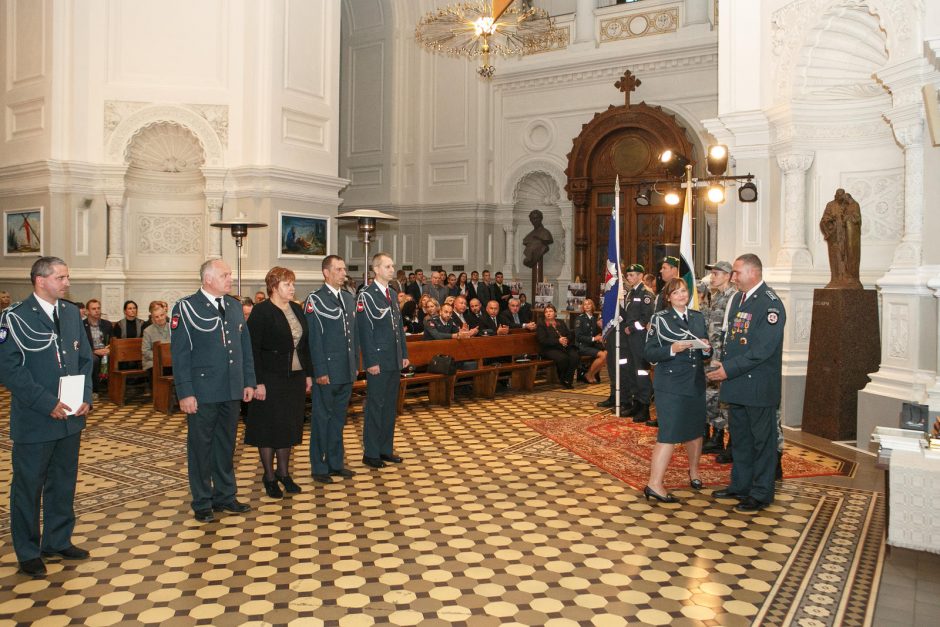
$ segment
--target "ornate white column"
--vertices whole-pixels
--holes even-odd
[[[222,257],[222,229],[208,225],[221,220],[224,200],[224,186],[225,170],[221,168],[214,168],[204,167],[202,170],[206,184],[205,190],[207,209],[207,218],[205,222],[205,259]]]
[[[905,166],[904,188],[905,198],[904,232],[900,243],[895,251],[892,267],[900,267],[913,268],[921,265],[923,254],[924,184],[924,150],[923,145],[924,129],[923,108],[917,105],[906,107],[907,111],[892,113],[890,117],[895,136],[904,150]]]
[[[575,44],[595,44],[595,21],[594,10],[596,6],[596,0],[577,0],[575,20]]]
[[[108,251],[105,266],[106,270],[124,271],[124,197],[123,189],[119,195],[110,193],[106,194],[108,209]]]
[[[505,257],[502,271],[504,275],[504,280],[508,280],[515,277],[515,247],[514,243],[515,237],[516,225],[512,222],[503,225],[505,237]]]
[[[802,267],[812,267],[812,258],[806,245],[806,172],[813,163],[814,156],[812,152],[793,151],[777,155],[777,162],[784,175],[784,228],[782,246],[777,256],[776,266],[785,268]]]

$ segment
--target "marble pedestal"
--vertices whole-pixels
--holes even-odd
[[[826,288],[814,290],[812,324],[803,411],[802,430],[831,440],[854,440],[856,436],[858,393],[868,382],[868,375],[878,370],[880,359],[880,331],[876,290]]]

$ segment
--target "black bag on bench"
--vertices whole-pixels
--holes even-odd
[[[446,355],[436,355],[429,361],[427,368],[427,372],[432,373],[450,376],[455,374],[457,370],[457,365],[453,357]]]

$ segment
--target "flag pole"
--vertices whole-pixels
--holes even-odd
[[[614,315],[615,324],[614,328],[615,336],[615,367],[614,371],[615,377],[615,416],[621,417],[621,397],[620,378],[621,359],[620,342],[621,338],[620,329],[621,318],[620,313],[622,290],[621,254],[620,245],[620,231],[621,227],[620,220],[620,187],[618,174],[615,179],[614,196],[614,219],[616,223],[616,253],[617,285],[618,285]]]

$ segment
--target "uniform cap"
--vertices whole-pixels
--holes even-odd
[[[641,264],[636,263],[625,267],[624,272],[632,272],[645,273],[645,267]]]
[[[680,267],[680,261],[677,257],[673,256],[667,256],[663,258],[663,262],[672,266],[677,269],[681,268]]]
[[[729,262],[725,261],[719,261],[714,264],[706,264],[705,267],[708,270],[716,269],[723,272],[730,274],[732,271],[732,266]]]

